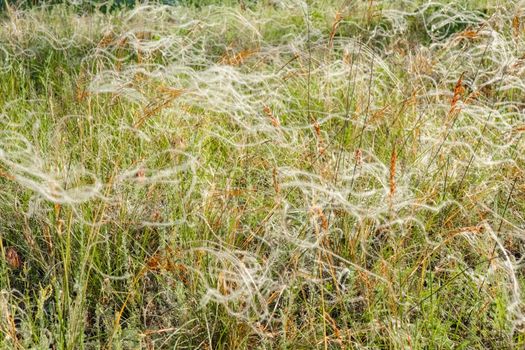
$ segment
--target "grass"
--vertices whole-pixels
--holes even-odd
[[[24,6],[7,5],[1,16],[0,45],[0,348],[79,349],[244,349],[305,348],[386,349],[509,349],[525,347],[523,294],[524,130],[525,17],[518,1],[423,2],[419,1],[321,1],[218,4],[190,3],[175,7],[152,3],[105,12],[75,4]]]

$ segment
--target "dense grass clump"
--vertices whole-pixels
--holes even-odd
[[[79,3],[26,6],[5,5],[0,28],[0,348],[79,349],[197,349],[353,348],[382,349],[507,349],[524,347],[523,253],[525,198],[525,35],[523,1],[433,1],[282,1],[168,5],[152,3],[105,11]]]

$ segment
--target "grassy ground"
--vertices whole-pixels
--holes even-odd
[[[37,349],[259,349],[507,349],[524,347],[523,257],[525,180],[525,15],[522,1],[311,1],[285,1],[238,2],[227,6],[165,6],[150,4],[105,13],[82,5],[5,7],[0,23],[0,348]]]

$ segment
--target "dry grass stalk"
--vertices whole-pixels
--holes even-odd
[[[473,39],[477,38],[479,34],[478,31],[468,29],[464,31],[459,33],[457,36],[459,39]]]
[[[320,130],[320,126],[318,122],[316,121],[315,121],[313,126],[314,126],[315,133],[318,138],[322,137],[321,136]]]
[[[182,95],[185,91],[186,90],[182,89],[166,86],[160,86],[158,89],[158,91],[162,94],[168,96],[166,97],[176,98]]]
[[[515,126],[517,127],[513,128],[512,132],[514,133],[518,133],[525,132],[525,125],[521,125],[519,126]],[[0,175],[1,177],[1,173]]]
[[[397,153],[395,145],[394,146],[391,155],[389,173],[389,184],[390,188],[389,197],[390,205],[392,205],[393,198],[395,194],[396,190],[396,183],[395,179],[396,171],[397,157]]]
[[[104,48],[109,46],[115,39],[115,35],[111,32],[106,32],[98,43],[97,46],[99,48]]]
[[[245,49],[235,54],[231,55],[227,52],[222,55],[219,61],[220,64],[222,64],[234,66],[238,66],[244,64],[245,60],[250,57],[257,53],[260,50],[256,49]]]
[[[456,236],[454,235],[465,233],[475,233],[480,234],[484,232],[485,231],[485,227],[481,224],[474,226],[468,226],[453,230],[447,234]]]
[[[174,273],[177,279],[184,283],[184,285],[189,286],[189,279],[188,272],[186,268],[183,264],[173,262],[173,253],[171,249],[168,249],[165,254],[158,253],[149,258],[146,264],[146,270],[152,272],[162,272],[162,271]]]
[[[350,65],[352,63],[352,59],[351,56],[348,51],[345,51],[343,55],[343,62],[348,65]]]
[[[183,89],[179,89],[168,87],[160,87],[158,91],[164,95],[162,99],[151,103],[146,106],[144,110],[143,115],[135,124],[134,127],[137,128],[141,126],[148,119],[154,115],[158,113],[168,106],[169,106],[171,102],[183,94],[186,91]]]
[[[520,33],[521,24],[520,17],[519,15],[515,15],[512,20],[512,23],[513,33],[515,37],[518,37]]]
[[[369,117],[369,122],[370,124],[375,123],[377,123],[384,119],[384,116],[389,112],[390,112],[391,107],[387,105],[387,106],[384,107],[379,109],[372,112],[370,118]]]
[[[450,107],[449,114],[451,114],[459,109],[457,109],[457,104],[461,97],[464,93],[465,89],[463,85],[463,79],[464,73],[462,73],[457,81],[453,91],[453,97],[450,104],[451,108]]]
[[[78,78],[76,82],[76,93],[75,98],[76,96],[76,101],[79,102],[83,101],[88,95],[88,93],[85,88],[87,79],[86,74],[84,70],[83,69],[80,73]]]
[[[361,165],[362,163],[362,151],[359,147],[354,153],[355,164],[357,165]]]
[[[325,153],[326,149],[325,144],[322,137],[321,132],[320,125],[317,120],[316,120],[313,125],[315,134],[317,139],[317,149],[318,155],[322,155]]]
[[[272,111],[269,106],[265,105],[263,108],[263,110],[265,114],[270,120],[272,125],[277,128],[280,127],[280,123],[279,121],[274,115]]]
[[[15,179],[12,175],[8,173],[3,171],[0,168],[0,177],[10,180],[14,180]]]
[[[338,11],[336,14],[332,27],[330,34],[329,44],[329,48],[332,48],[335,35],[338,27],[343,18],[340,12]]]
[[[9,266],[14,269],[18,269],[20,268],[22,263],[19,255],[16,250],[12,247],[8,247],[6,254],[6,261]]]
[[[336,339],[330,342],[334,342],[340,346],[343,346],[344,342],[340,331],[335,321],[330,315],[329,313],[325,312],[324,311],[324,316],[325,320],[329,323],[331,328],[332,328],[334,335]]]
[[[272,174],[273,182],[273,186],[276,193],[280,193],[281,190],[280,187],[277,176],[277,169],[275,168],[273,168]]]
[[[320,207],[316,206],[312,209],[313,214],[320,220],[322,230],[325,231],[327,231],[329,226],[329,223],[327,218],[324,214],[322,209]]]

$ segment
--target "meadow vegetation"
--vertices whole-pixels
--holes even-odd
[[[185,1],[173,6],[154,2],[119,8],[81,2],[33,5],[5,4],[0,16],[0,348],[5,349],[507,349],[525,348],[524,259],[525,248],[525,1],[462,1],[242,0],[228,3]]]

